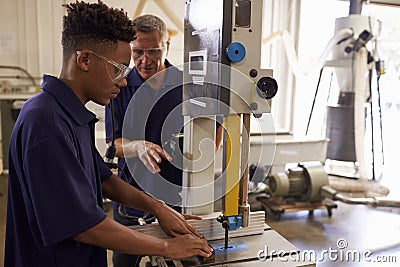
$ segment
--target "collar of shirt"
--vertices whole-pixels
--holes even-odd
[[[54,96],[58,103],[64,108],[66,112],[70,114],[73,119],[80,125],[94,123],[98,121],[95,114],[91,112],[83,105],[78,98],[74,93],[70,87],[69,87],[63,82],[57,78],[49,75],[44,75],[43,77],[42,90]]]
[[[130,86],[136,87],[140,87],[145,81],[143,79],[139,74],[136,68],[134,67],[127,77],[127,84]],[[170,71],[170,69],[173,70],[169,67],[173,67],[174,70],[178,71],[180,71],[176,68],[166,59],[164,64],[165,64],[167,70]],[[176,85],[176,80],[174,83],[174,79],[167,78],[164,83],[167,85]],[[168,71],[167,76],[170,76]],[[177,76],[173,75],[174,78]],[[169,81],[168,83],[166,82]]]

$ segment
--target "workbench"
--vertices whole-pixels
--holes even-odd
[[[276,267],[299,266],[306,267],[317,266],[314,262],[302,258],[299,250],[287,240],[265,223],[265,212],[255,212],[250,215],[250,222],[248,227],[239,229],[234,231],[230,231],[229,243],[227,249],[224,248],[223,230],[221,225],[211,218],[204,218],[200,221],[192,220],[188,222],[197,229],[208,241],[210,245],[214,248],[215,254],[209,258],[193,257],[187,259],[175,260],[171,260],[160,257],[150,257],[152,265],[149,263],[145,266],[174,266],[178,267],[201,266],[271,266]],[[162,231],[156,222],[155,224],[139,226],[131,226],[131,228],[141,232],[162,238],[168,238]],[[264,217],[264,222],[259,220]],[[260,230],[260,223],[263,225]]]

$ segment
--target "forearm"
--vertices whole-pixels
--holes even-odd
[[[75,236],[74,239],[81,242],[90,244],[127,254],[142,255],[154,255],[167,256],[167,245],[165,241],[156,237],[148,235],[135,231],[112,220],[112,219],[107,218],[95,226]]]
[[[208,257],[212,254],[212,250],[204,239],[199,238],[189,234],[181,235],[178,237],[171,239],[162,239],[135,231],[112,220],[112,219],[107,218],[93,227],[73,237],[76,240],[85,243],[94,245],[116,251],[126,254],[156,256],[161,256],[173,259],[188,258],[197,255],[204,257]]]
[[[115,175],[112,175],[109,179],[102,183],[103,194],[110,199],[118,202],[124,205],[146,211],[154,215],[159,220],[159,224],[166,234],[172,237],[180,236],[184,234],[188,234],[200,238],[201,236],[192,226],[187,223],[186,219],[202,219],[197,216],[185,215],[185,216],[168,207],[165,203],[150,196],[130,185]]]
[[[115,148],[116,148],[116,152],[115,156],[117,157],[124,158],[133,158],[138,156],[138,155],[137,151],[129,147],[129,145],[126,145],[133,141],[131,141],[121,138],[117,138],[119,139],[114,140]],[[108,145],[111,145],[111,142],[109,142]]]
[[[156,215],[157,210],[163,206],[163,202],[151,197],[143,192],[137,189],[124,181],[116,175],[112,175],[111,177],[102,184],[103,194],[108,198],[124,205],[149,212]]]

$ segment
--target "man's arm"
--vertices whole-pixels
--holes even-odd
[[[116,152],[116,157],[129,158],[133,158],[138,157],[152,174],[162,171],[158,165],[162,161],[162,157],[163,158],[169,161],[173,160],[171,156],[164,150],[158,145],[148,141],[141,140],[137,140],[131,141],[123,138],[119,138],[115,140]],[[111,142],[108,144],[111,145]]]
[[[206,241],[202,239],[189,234],[170,239],[162,239],[135,231],[118,223],[111,219],[105,218],[103,221],[91,228],[75,236],[74,239],[81,242],[86,243],[121,252],[121,253],[139,255],[155,255],[173,259],[187,258],[197,255],[205,257],[209,257],[213,251],[208,245]]]
[[[185,220],[192,219],[201,219],[201,217],[192,215],[182,215],[166,205],[163,201],[158,200],[148,195],[132,186],[113,174],[109,179],[102,183],[103,194],[108,198],[127,206],[145,211],[155,215],[158,220],[160,225],[167,235],[174,237],[184,234],[190,234],[198,237],[202,236]]]

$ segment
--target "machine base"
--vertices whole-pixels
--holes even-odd
[[[337,208],[337,204],[332,201],[328,199],[324,199],[323,201],[313,202],[294,202],[288,201],[282,198],[268,198],[264,196],[260,196],[262,197],[257,197],[257,199],[261,204],[265,210],[271,214],[278,220],[280,219],[282,213],[289,212],[295,212],[297,211],[308,210],[311,215],[315,209],[327,209],[328,215],[330,218],[332,215],[332,209]]]
[[[181,260],[167,260],[158,258],[156,261],[156,265],[148,263],[146,266],[174,266],[178,267],[197,266],[275,266],[279,267],[292,266],[300,266],[307,267],[316,266],[316,264],[301,258],[299,250],[275,231],[268,227],[267,229],[263,234],[241,237],[230,238],[230,244],[240,244],[241,248],[240,250],[228,250],[225,252],[219,252],[209,258],[194,257]],[[214,240],[209,243],[214,247],[218,247],[224,240]]]

